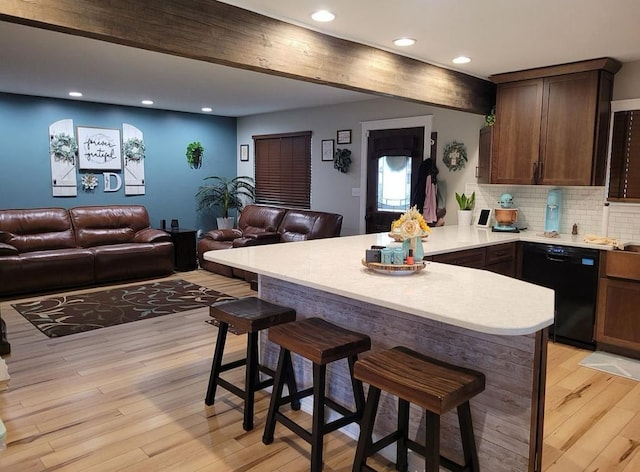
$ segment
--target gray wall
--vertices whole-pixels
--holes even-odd
[[[374,98],[366,101],[238,118],[237,130],[238,144],[250,144],[250,162],[238,162],[238,175],[253,175],[254,168],[252,135],[305,131],[312,130],[312,210],[331,211],[344,214],[343,235],[358,234],[360,230],[360,198],[364,198],[365,189],[360,189],[361,163],[361,122],[433,114],[433,131],[438,132],[438,149],[436,159],[447,200],[446,224],[456,224],[456,207],[454,192],[463,192],[465,182],[474,180],[475,167],[477,163],[479,130],[485,121],[482,116],[384,98]],[[352,129],[352,144],[335,146],[351,149],[353,162],[348,173],[344,174],[334,169],[332,163],[321,161],[321,141],[325,139],[336,139],[336,131],[345,129]],[[464,170],[454,173],[449,171],[442,163],[442,151],[445,145],[454,139],[466,145],[469,161]],[[363,197],[351,195],[359,191]]]
[[[614,86],[613,100],[619,100],[640,98],[640,61],[625,63],[619,72],[615,75]]]

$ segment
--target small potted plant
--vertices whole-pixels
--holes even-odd
[[[204,178],[207,183],[201,186],[196,194],[196,198],[198,202],[198,210],[213,208],[218,208],[222,211],[222,216],[217,218],[218,229],[225,229],[232,228],[234,223],[234,218],[229,216],[229,210],[234,209],[242,210],[245,205],[254,201],[255,195],[254,179],[247,176],[240,176],[232,178],[228,178],[216,176],[212,176]]]
[[[193,142],[188,145],[186,152],[187,161],[190,167],[197,169],[201,167],[202,162],[204,153],[204,149],[200,142]]]
[[[475,201],[475,191],[468,197],[463,193],[461,195],[456,192],[455,197],[459,207],[458,214],[458,226],[468,226],[471,224],[472,216],[472,211],[474,207]]]

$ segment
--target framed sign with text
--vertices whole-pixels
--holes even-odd
[[[92,170],[122,170],[122,165],[120,130],[116,129],[100,128],[77,127],[78,163],[79,169]]]

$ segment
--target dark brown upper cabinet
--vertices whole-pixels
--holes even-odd
[[[605,58],[581,62],[492,76],[491,80],[498,84],[496,106],[496,122],[494,127],[491,160],[490,182],[496,184],[534,184],[572,186],[604,185],[610,108],[613,88],[613,75],[622,67],[620,63],[612,59]]]

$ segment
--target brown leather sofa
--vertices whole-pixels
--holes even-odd
[[[173,244],[168,233],[150,227],[148,213],[143,205],[111,205],[78,207],[70,209],[52,208],[0,210],[0,296],[31,292],[83,286],[125,280],[167,275],[172,273],[174,268]]]
[[[246,278],[244,271],[239,271],[223,265],[204,260],[203,253],[213,250],[297,241],[335,237],[340,235],[343,217],[339,214],[306,210],[277,207],[265,205],[248,205],[243,209],[238,222],[238,229],[232,229],[212,230],[206,233],[198,243],[197,250],[200,267],[213,272],[228,276],[234,276]]]

